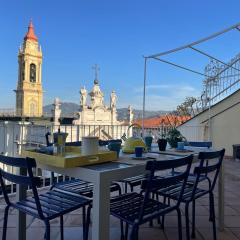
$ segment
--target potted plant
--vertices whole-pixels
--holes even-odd
[[[157,143],[158,143],[159,151],[165,151],[166,150],[167,142],[166,135],[162,130],[161,132],[161,136],[162,137],[158,138]]]
[[[185,141],[185,137],[180,133],[180,131],[175,128],[173,128],[169,130],[167,134],[167,141],[172,148],[177,148],[177,143],[180,142]]]
[[[146,135],[148,136],[145,136],[144,140],[148,150],[151,150],[151,147],[153,139],[151,131],[148,131],[150,132]]]

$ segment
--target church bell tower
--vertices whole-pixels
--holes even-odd
[[[41,117],[43,113],[43,99],[42,80],[41,76],[42,62],[42,52],[40,47],[38,43],[38,39],[35,35],[33,25],[31,20],[28,27],[28,31],[25,35],[23,43],[19,50],[18,57],[18,65],[19,63],[17,90],[15,90],[16,94],[16,112],[17,116],[30,117]]]

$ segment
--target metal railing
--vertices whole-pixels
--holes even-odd
[[[197,100],[192,107],[192,115],[195,115],[210,107],[229,96],[238,90],[240,86],[240,54],[238,54],[227,63],[222,63],[215,59],[211,59],[210,63],[205,67],[205,75],[206,77],[203,82],[203,91],[201,97],[197,99]]]
[[[50,125],[36,125],[24,122],[0,122],[0,153],[5,155],[14,156],[19,156],[24,145],[28,144],[37,146],[40,145],[46,145],[46,141],[45,134],[48,132],[52,133],[58,130],[59,126],[61,131],[68,133],[67,142],[80,141],[85,136],[97,136],[103,139],[118,139],[125,135],[129,137],[133,135],[138,136],[142,136],[142,129],[138,128],[129,128],[129,126],[115,125],[64,125],[58,126]],[[162,126],[158,128],[144,128],[144,136],[152,134],[155,143],[158,138],[166,134],[171,127],[167,126]],[[198,141],[204,140],[202,138],[203,134],[200,132],[204,129],[202,127],[180,128],[180,132],[182,130],[184,137],[186,133],[192,132],[192,135],[185,136],[191,140]],[[36,168],[35,174],[41,177],[42,183],[42,187],[46,187],[51,185],[51,181],[50,172]],[[9,193],[14,194],[16,190],[16,186],[10,183],[9,182],[8,187]],[[57,174],[54,174],[57,182],[65,180],[68,177]],[[15,168],[2,165],[1,166],[5,171],[14,172]],[[0,190],[0,198],[2,195],[1,188]]]
[[[25,122],[20,122],[0,121],[0,154],[11,156],[19,156],[23,147],[27,144],[37,146],[42,145],[46,145],[46,133],[49,132],[51,137],[60,127],[60,131],[68,133],[67,142],[81,141],[83,136],[97,136],[102,139],[117,139],[121,138],[125,133],[127,137],[131,135],[131,128],[129,131],[129,126],[119,125],[54,125],[50,124],[44,125],[36,125],[31,123]],[[41,177],[42,183],[42,187],[46,187],[51,185],[51,176],[50,172],[40,169],[36,169],[35,174]],[[14,194],[16,190],[16,185],[7,182],[7,189],[10,194]],[[6,171],[13,173],[15,170],[15,168],[0,164],[2,168]],[[57,182],[64,180],[69,177],[56,174],[54,174]],[[2,193],[0,188],[0,197],[2,197]]]
[[[15,109],[13,108],[0,108],[0,116],[15,116],[16,114]]]

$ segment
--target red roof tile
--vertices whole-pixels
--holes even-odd
[[[144,127],[149,128],[156,128],[162,125],[167,126],[177,126],[183,123],[191,118],[190,116],[183,116],[169,115],[166,115],[162,116],[156,117],[144,119]],[[133,122],[142,126],[142,119],[138,119]]]

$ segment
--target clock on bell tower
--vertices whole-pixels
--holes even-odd
[[[41,74],[42,62],[42,52],[40,47],[38,43],[38,40],[34,32],[32,21],[31,20],[28,27],[28,31],[24,37],[24,41],[22,45],[19,50],[18,59],[18,77],[17,90],[15,90],[16,94],[16,112],[17,116],[36,117],[41,117],[43,112],[43,95]]]

